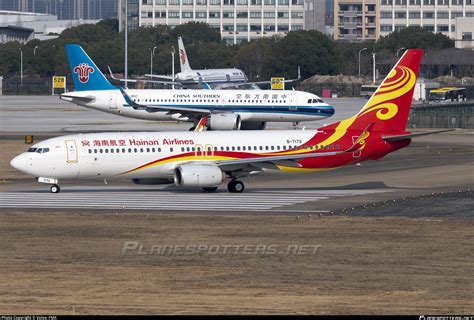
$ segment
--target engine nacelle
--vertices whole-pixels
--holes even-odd
[[[143,185],[154,185],[169,184],[173,183],[173,180],[172,179],[162,178],[135,178],[137,179],[132,179],[132,181],[134,184]]]
[[[240,129],[243,130],[263,130],[266,128],[266,124],[268,123],[261,121],[242,121]]]
[[[212,114],[209,119],[207,123],[207,127],[212,130],[239,130],[241,125],[241,120],[240,115],[231,113],[223,113],[221,114]]]
[[[214,165],[196,164],[184,164],[176,167],[174,171],[174,181],[176,186],[185,187],[213,187],[217,186],[225,179],[225,175],[220,168]]]

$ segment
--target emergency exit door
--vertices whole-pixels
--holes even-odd
[[[78,155],[77,146],[75,140],[65,140],[66,148],[66,157],[67,163],[77,163],[78,161]]]

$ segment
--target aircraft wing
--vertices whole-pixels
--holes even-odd
[[[168,80],[172,82],[174,79],[174,77],[173,76],[161,75],[149,74],[145,74],[146,77],[162,79]]]
[[[455,129],[445,129],[443,130],[433,131],[429,132],[411,133],[399,135],[393,135],[383,136],[382,139],[386,141],[397,141],[414,138],[417,137],[427,135],[440,133],[445,132],[452,131]]]
[[[278,169],[278,165],[282,165],[292,167],[300,167],[301,165],[295,161],[307,158],[323,157],[356,152],[363,148],[365,143],[365,139],[369,136],[374,124],[372,122],[360,135],[350,147],[342,151],[320,152],[311,152],[300,154],[291,154],[272,156],[265,156],[250,158],[226,160],[216,161],[216,164],[224,171],[255,170],[255,169],[260,170],[263,168],[267,168]]]
[[[169,78],[170,81],[148,80],[144,80],[130,79],[125,80],[125,79],[118,78],[114,76],[112,71],[110,67],[108,65],[108,68],[109,74],[111,78],[117,81],[124,82],[136,83],[137,82],[152,83],[165,84],[169,85],[182,86],[181,83],[173,81],[171,81],[174,78],[170,77]],[[145,75],[148,76],[150,75]]]
[[[214,112],[209,109],[200,108],[182,107],[170,106],[166,106],[152,105],[154,106],[140,104],[136,103],[125,91],[124,89],[119,87],[119,88],[127,103],[134,108],[145,110],[151,113],[155,112],[166,111],[170,114],[174,114],[178,113],[184,116],[189,116],[193,118],[209,115]]]

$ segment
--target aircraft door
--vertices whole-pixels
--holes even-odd
[[[77,146],[75,140],[65,140],[66,148],[66,162],[69,163],[77,163],[78,161],[78,153]]]
[[[291,95],[290,96],[288,100],[289,102],[289,110],[294,111],[298,110],[297,105],[296,99]]]
[[[117,109],[117,91],[113,89],[109,96],[109,109]]]

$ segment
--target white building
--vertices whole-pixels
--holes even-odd
[[[410,26],[420,26],[427,30],[437,33],[439,32],[453,39],[456,37],[456,18],[460,17],[467,18],[474,24],[474,0],[379,0],[381,4],[380,9],[379,21],[380,29],[379,36],[385,36],[394,31]]]
[[[208,23],[212,27],[217,29],[221,32],[221,36],[228,44],[236,44],[242,41],[248,41],[262,37],[277,35],[283,35],[290,31],[305,29],[305,25],[314,25],[305,20],[305,11],[311,12],[311,20],[314,15],[319,20],[315,28],[324,32],[324,10],[317,17],[313,12],[316,8],[315,1],[324,4],[324,0],[313,0],[305,6],[304,0],[141,0],[139,4],[139,26],[155,26],[161,24],[174,26],[192,21]]]

